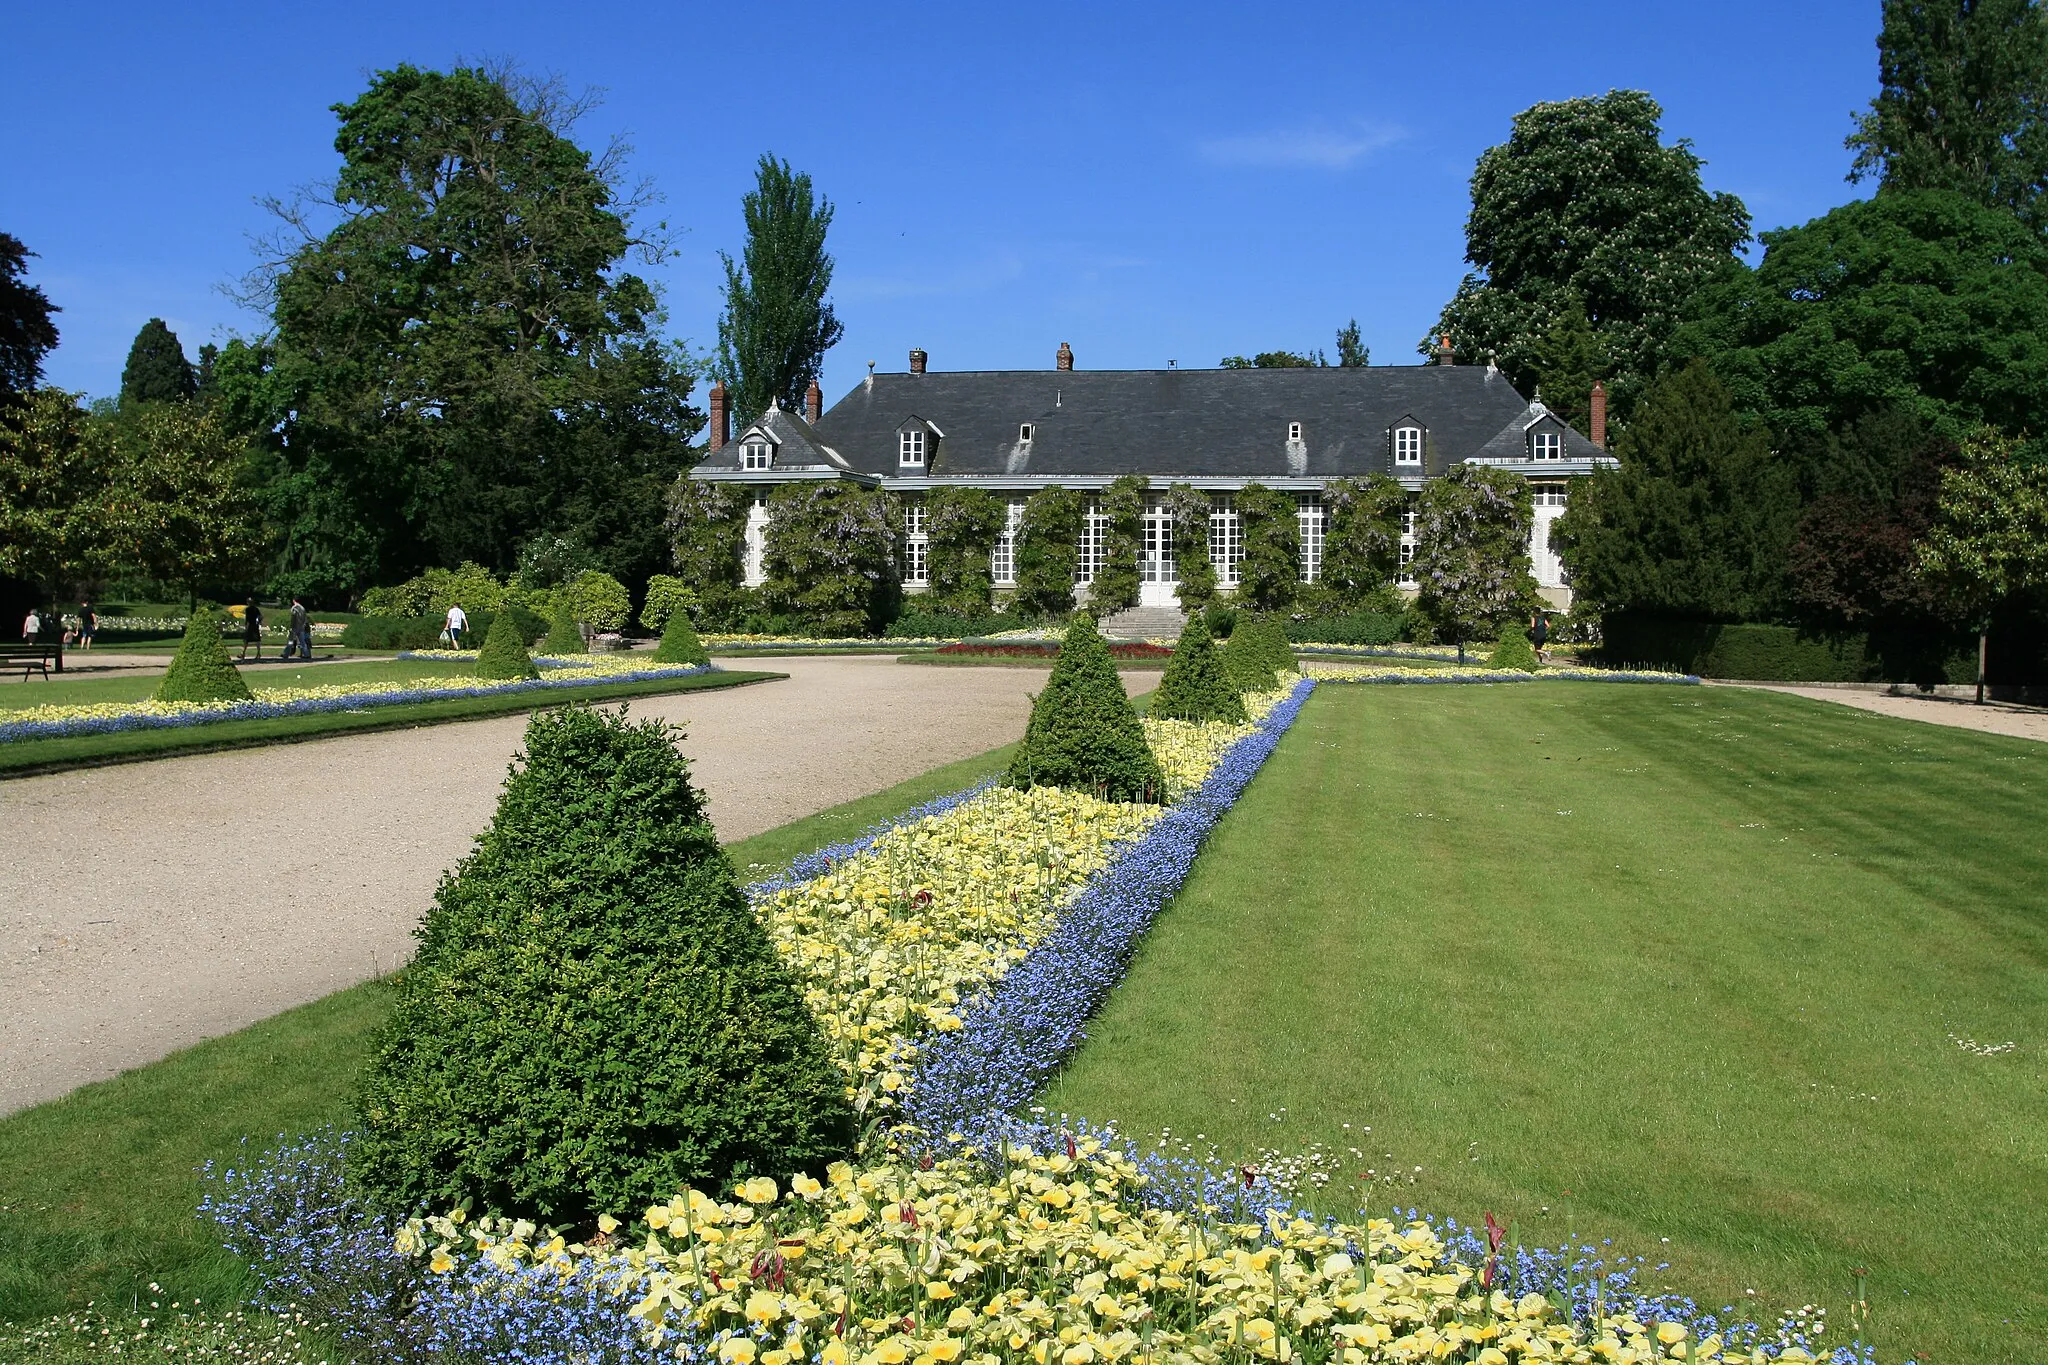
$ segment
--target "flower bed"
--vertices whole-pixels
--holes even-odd
[[[867,649],[881,650],[926,648],[953,643],[952,639],[919,637],[901,639],[858,637],[827,638],[725,633],[703,633],[698,636],[707,649],[715,652],[744,651],[789,651]]]
[[[341,684],[256,689],[253,700],[214,702],[134,702],[39,706],[0,714],[0,743],[136,730],[174,728],[227,721],[369,709],[373,707],[535,691],[551,691],[648,680],[679,678],[712,671],[709,665],[679,666],[596,658],[545,661],[553,675],[537,680],[440,679],[429,681]]]
[[[1722,1322],[1683,1300],[1640,1295],[1630,1272],[1582,1251],[1523,1252],[1414,1215],[1335,1222],[1304,1216],[1270,1180],[1139,1151],[1114,1134],[1016,1116],[1074,1045],[1214,827],[1270,755],[1316,683],[1254,699],[1253,724],[1200,726],[1147,719],[1147,735],[1181,793],[1171,807],[1110,803],[1073,793],[982,788],[951,795],[750,889],[777,943],[797,970],[868,1126],[860,1160],[778,1184],[758,1176],[727,1192],[685,1190],[626,1225],[608,1217],[581,1243],[525,1223],[447,1215],[411,1220],[394,1235],[351,1204],[339,1180],[341,1139],[301,1143],[227,1176],[212,1209],[282,1303],[334,1302],[363,1342],[456,1347],[483,1357],[554,1361],[684,1359],[728,1365],[1060,1365],[1383,1360],[1805,1360],[1803,1328]]]
[[[1304,674],[1321,682],[1366,684],[1377,683],[1510,683],[1552,681],[1583,681],[1625,683],[1699,684],[1698,675],[1642,670],[1613,670],[1570,666],[1544,669],[1533,673],[1519,670],[1474,668],[1460,669],[1405,669],[1397,666],[1323,663],[1310,660],[1300,665]]]
[[[978,640],[945,645],[934,652],[939,656],[951,656],[1030,659],[1050,662],[1059,654],[1057,641],[1034,642]],[[1113,658],[1123,660],[1162,661],[1172,658],[1173,648],[1148,642],[1113,641],[1108,643],[1108,651]]]

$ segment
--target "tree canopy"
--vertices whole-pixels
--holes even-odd
[[[1892,404],[1914,412],[1954,439],[1982,421],[2015,436],[2048,432],[2048,244],[2009,213],[1946,191],[1901,191],[1840,207],[1804,225],[1763,234],[1765,254],[1757,269],[1736,272],[1702,295],[1698,319],[1686,327],[1680,344],[1711,362],[1730,387],[1737,405],[1782,433],[1817,433],[1843,428],[1864,414]]]
[[[123,372],[120,393],[120,404],[130,406],[141,403],[183,401],[198,393],[197,376],[176,335],[161,318],[152,317],[143,325],[131,346]]]
[[[27,258],[36,254],[11,235],[0,231],[0,397],[27,392],[40,383],[42,357],[57,346],[59,334],[52,318],[60,309],[53,305],[40,287],[26,284]]]
[[[789,411],[800,411],[808,385],[819,377],[825,352],[839,340],[844,331],[826,298],[833,272],[833,260],[824,247],[834,211],[830,201],[814,195],[811,179],[772,155],[763,154],[757,168],[756,186],[742,200],[747,237],[740,263],[721,252],[726,278],[726,309],[720,321],[717,371],[742,422],[754,420],[774,402]]]
[[[2048,191],[2048,17],[2038,0],[1884,0],[1879,47],[1880,90],[1846,142],[1857,153],[1850,179],[1877,177],[1885,190],[1947,190],[2015,214],[2037,231],[2048,229],[2042,198]]]
[[[1220,368],[1234,369],[1257,368],[1315,368],[1327,365],[1320,352],[1311,354],[1280,350],[1260,353],[1251,357],[1236,355],[1224,357],[1219,363]]]
[[[1603,96],[1536,105],[1516,116],[1509,140],[1482,153],[1471,181],[1472,209],[1467,221],[1467,258],[1473,266],[1421,349],[1431,354],[1434,335],[1450,336],[1455,357],[1466,364],[1495,360],[1520,391],[1531,392],[1541,379],[1543,346],[1575,298],[1613,365],[1609,387],[1618,408],[1625,413],[1666,358],[1666,346],[1690,298],[1701,285],[1736,265],[1735,249],[1749,238],[1750,214],[1735,195],[1706,191],[1701,181],[1702,162],[1684,139],[1667,146],[1661,141],[1661,107],[1642,91],[1616,90]]]
[[[637,199],[620,188],[621,145],[594,158],[567,135],[589,104],[503,69],[465,68],[442,73],[408,66],[378,73],[360,98],[335,107],[342,169],[325,195],[275,206],[285,226],[275,266],[254,282],[276,328],[267,342],[229,344],[213,369],[223,403],[269,447],[266,505],[284,546],[277,587],[333,595],[406,576],[423,565],[472,559],[505,573],[525,540],[546,532],[580,538],[616,576],[635,581],[664,566],[662,495],[687,462],[686,443],[702,419],[687,403],[692,377],[657,337],[654,289],[620,265],[631,250],[658,256],[660,242],[635,230]]]
[[[1767,434],[1741,422],[1728,390],[1705,364],[1695,361],[1654,383],[1616,444],[1619,470],[1599,472],[1575,487],[1570,505],[1551,532],[1578,600],[1596,610],[1645,610],[1706,619],[1763,620],[1772,618],[1783,605],[1785,555],[1799,510],[1789,466],[1773,458]]]

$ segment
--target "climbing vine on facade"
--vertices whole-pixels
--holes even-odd
[[[901,591],[895,549],[901,509],[892,495],[849,483],[820,481],[781,485],[770,495],[764,559],[764,596],[770,612],[797,616],[810,629],[826,637],[878,634],[895,615]]]
[[[1012,609],[1028,616],[1063,617],[1073,610],[1073,587],[1078,570],[1079,542],[1083,528],[1086,504],[1084,496],[1075,490],[1051,486],[1032,493],[1026,503],[1016,545],[1016,588]]]
[[[1148,481],[1142,476],[1126,475],[1113,480],[1101,494],[1099,506],[1105,520],[1101,558],[1090,587],[1089,607],[1099,617],[1137,605],[1139,589],[1139,550]]]
[[[1008,502],[983,488],[939,487],[927,496],[929,599],[933,609],[972,618],[988,614],[992,609],[992,552],[1007,523]]]
[[[1321,497],[1327,519],[1320,581],[1329,610],[1340,612],[1370,610],[1385,600],[1399,571],[1400,544],[1408,494],[1390,476],[1375,474],[1362,480],[1338,479],[1330,481]]]
[[[1176,483],[1169,488],[1165,504],[1172,516],[1173,551],[1178,578],[1177,598],[1184,611],[1197,612],[1214,600],[1217,586],[1217,572],[1209,552],[1209,525],[1212,501],[1208,493],[1185,483]]]
[[[1242,530],[1243,557],[1239,567],[1239,600],[1260,611],[1281,611],[1293,606],[1300,584],[1300,538],[1297,501],[1293,496],[1250,482],[1235,496]]]
[[[694,598],[697,624],[719,624],[736,610],[744,594],[746,523],[753,496],[747,488],[692,479],[685,473],[670,490],[666,524],[678,577]]]

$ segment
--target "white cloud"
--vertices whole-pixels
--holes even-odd
[[[1397,126],[1359,123],[1346,128],[1307,126],[1234,135],[1202,142],[1199,149],[1203,158],[1216,165],[1259,168],[1311,168],[1342,171],[1361,159],[1404,138],[1407,133]]]

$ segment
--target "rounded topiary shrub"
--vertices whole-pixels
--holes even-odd
[[[1149,705],[1150,716],[1199,722],[1212,721],[1241,722],[1247,718],[1242,697],[1227,675],[1206,626],[1203,612],[1192,612]]]
[[[709,663],[709,655],[692,626],[685,611],[677,610],[669,615],[653,657],[655,662],[666,664],[704,665]]]
[[[221,618],[213,610],[201,607],[190,614],[185,635],[167,671],[154,694],[155,701],[211,702],[252,700],[252,694],[228,655],[221,631]]]
[[[529,654],[520,624],[513,611],[500,611],[493,619],[487,636],[477,658],[476,675],[480,678],[497,680],[538,678],[540,674]]]
[[[1082,614],[1068,628],[1044,690],[1036,697],[1024,739],[1005,777],[1011,787],[1054,786],[1078,789],[1119,801],[1155,800],[1163,788],[1162,776],[1110,654],[1092,619]]]
[[[549,630],[539,650],[543,655],[556,655],[586,653],[587,647],[577,626],[573,606],[565,593],[558,598],[555,605]]]
[[[603,1212],[625,1215],[666,1200],[686,1185],[708,1189],[741,1175],[815,1172],[850,1153],[856,1130],[844,1076],[827,1055],[820,1030],[719,845],[669,727],[579,705],[534,716],[490,827],[438,890],[360,1087],[351,1177],[374,1206],[390,1214],[474,1200],[477,1208],[581,1226]]]
[[[1525,630],[1519,627],[1511,626],[1503,629],[1488,661],[1488,666],[1497,669],[1510,669],[1534,672],[1538,666],[1538,658]]]

